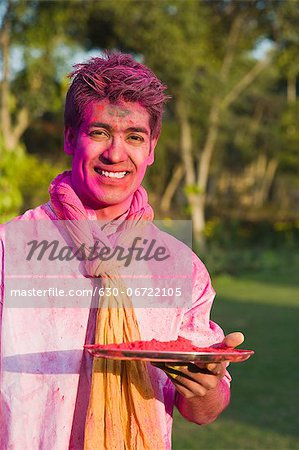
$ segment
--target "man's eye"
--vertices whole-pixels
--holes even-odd
[[[144,138],[142,136],[136,135],[130,135],[129,134],[128,139],[138,142],[144,142]]]
[[[107,137],[108,139],[109,135],[106,131],[100,130],[94,130],[90,132],[89,135],[93,137]]]

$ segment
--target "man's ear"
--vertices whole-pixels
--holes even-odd
[[[154,161],[154,151],[158,141],[159,136],[155,138],[151,138],[150,148],[150,152],[148,158],[148,165],[152,165]]]
[[[75,132],[73,128],[71,127],[65,127],[64,132],[64,152],[69,155],[73,155],[75,146]]]

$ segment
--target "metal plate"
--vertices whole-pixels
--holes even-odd
[[[203,362],[205,363],[226,361],[231,362],[241,362],[247,360],[255,352],[251,350],[238,350],[224,349],[216,352],[185,352],[145,350],[126,350],[101,348],[99,345],[85,345],[84,347],[88,350],[91,355],[95,357],[125,360],[142,360],[160,362]]]

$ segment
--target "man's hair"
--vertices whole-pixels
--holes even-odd
[[[73,78],[72,82],[68,90],[66,97],[64,117],[66,127],[78,128],[82,122],[86,106],[93,102],[97,102],[107,98],[112,103],[122,100],[130,102],[138,102],[148,111],[150,118],[150,126],[152,137],[158,137],[161,130],[162,115],[165,103],[168,97],[164,93],[166,87],[155,75],[149,68],[135,61],[131,55],[113,52],[105,52],[104,57],[95,57],[81,64],[74,65],[75,70],[69,74],[69,78]]]

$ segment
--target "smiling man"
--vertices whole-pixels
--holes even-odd
[[[214,293],[207,270],[196,255],[192,255],[192,302],[189,307],[173,305],[171,295],[161,307],[152,308],[147,305],[135,309],[134,297],[126,294],[118,262],[100,261],[87,257],[84,263],[74,260],[55,268],[64,285],[73,287],[82,274],[93,289],[91,304],[87,308],[78,303],[70,306],[56,305],[52,287],[46,284],[47,297],[42,305],[11,307],[4,293],[15,274],[7,277],[3,268],[12,265],[16,273],[24,251],[15,265],[7,262],[8,244],[2,238],[1,296],[2,313],[1,348],[1,449],[44,450],[103,450],[159,450],[171,448],[172,413],[175,405],[187,420],[200,424],[212,423],[230,402],[230,379],[225,363],[181,366],[160,364],[156,366],[140,361],[125,361],[94,359],[82,348],[84,344],[104,344],[156,339],[162,341],[176,340],[180,336],[190,340],[200,347],[222,342],[224,346],[235,347],[244,341],[242,333],[233,333],[225,337],[220,327],[209,319]],[[166,100],[165,87],[151,71],[128,55],[108,52],[105,57],[92,59],[76,66],[66,98],[65,113],[65,152],[72,157],[72,170],[58,175],[49,187],[50,201],[12,221],[10,228],[20,224],[24,233],[28,224],[42,222],[53,224],[53,232],[63,223],[63,238],[76,244],[77,248],[97,242],[106,245],[124,243],[137,224],[153,221],[153,212],[142,184],[148,166],[153,163],[155,148],[160,134],[163,108]],[[182,262],[183,244],[173,241],[179,250],[171,261],[157,261],[173,272]],[[44,263],[44,278],[49,285],[53,266]],[[153,265],[145,266],[146,275],[153,275]],[[100,280],[103,297],[95,287],[95,280]],[[33,281],[36,287],[42,277],[35,276]],[[11,246],[19,233],[12,232]],[[154,284],[159,277],[159,273],[150,277]],[[133,268],[124,267],[129,275]],[[142,240],[133,236],[135,244]],[[98,221],[104,221],[104,226],[98,226]]]

